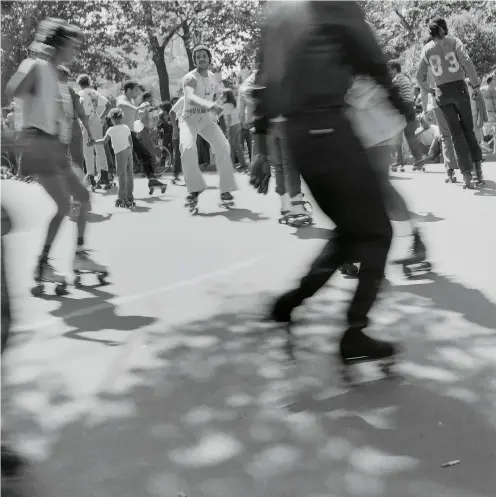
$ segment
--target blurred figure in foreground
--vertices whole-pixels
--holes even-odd
[[[384,57],[356,2],[271,2],[262,35],[260,67],[256,82],[261,89],[255,115],[255,134],[266,134],[271,118],[281,115],[285,116],[289,153],[322,210],[336,225],[337,231],[296,288],[278,298],[271,311],[271,318],[277,322],[290,324],[292,311],[321,289],[339,267],[353,259],[361,263],[357,290],[348,310],[348,326],[340,341],[340,357],[344,365],[394,356],[395,347],[387,342],[371,338],[362,332],[368,325],[368,314],[375,301],[382,279],[392,236],[391,224],[387,214],[379,180],[345,114],[345,98],[356,75],[368,76],[385,89],[392,106],[405,116],[409,112],[392,83]],[[253,176],[265,176],[266,172],[254,164]]]

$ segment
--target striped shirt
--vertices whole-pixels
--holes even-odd
[[[414,102],[414,95],[413,86],[408,77],[401,73],[398,73],[393,79],[393,83],[398,87],[401,98],[406,102]]]

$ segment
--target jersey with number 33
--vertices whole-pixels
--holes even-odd
[[[446,37],[443,39],[429,41],[423,48],[417,75],[419,82],[426,79],[428,67],[430,68],[433,77],[437,86],[457,81],[463,81],[467,75],[473,86],[477,86],[479,83],[474,66],[461,41],[455,37]]]

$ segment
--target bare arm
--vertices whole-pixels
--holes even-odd
[[[36,82],[36,64],[32,61],[25,60],[20,66],[8,83],[6,89],[6,94],[9,98],[16,97],[21,97],[27,94],[32,94],[35,92]]]
[[[433,92],[433,90],[430,86],[428,82],[428,72],[429,68],[427,63],[425,59],[424,52],[422,51],[419,64],[417,71],[416,78],[419,85],[422,91],[422,93],[427,95]]]
[[[456,39],[455,50],[455,54],[461,66],[465,71],[470,80],[473,88],[476,89],[480,87],[480,82],[475,69],[474,65],[465,48],[462,42],[458,39]]]
[[[110,140],[110,136],[107,134],[102,138],[94,140],[94,143],[97,144],[104,144],[109,142]]]
[[[171,124],[173,128],[173,138],[177,138],[179,135],[179,130],[178,126],[177,119],[175,112],[171,110],[169,113],[170,119]]]
[[[105,119],[112,108],[112,105],[107,101],[105,108],[100,118],[103,121]]]

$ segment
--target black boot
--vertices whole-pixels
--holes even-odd
[[[378,360],[391,357],[396,353],[396,348],[392,343],[377,339],[372,338],[366,335],[360,330],[349,328],[344,334],[340,342],[339,353],[342,362],[346,365],[363,362]]]
[[[481,186],[485,184],[483,177],[482,170],[481,161],[477,161],[474,163],[475,177],[475,184],[479,186]]]

